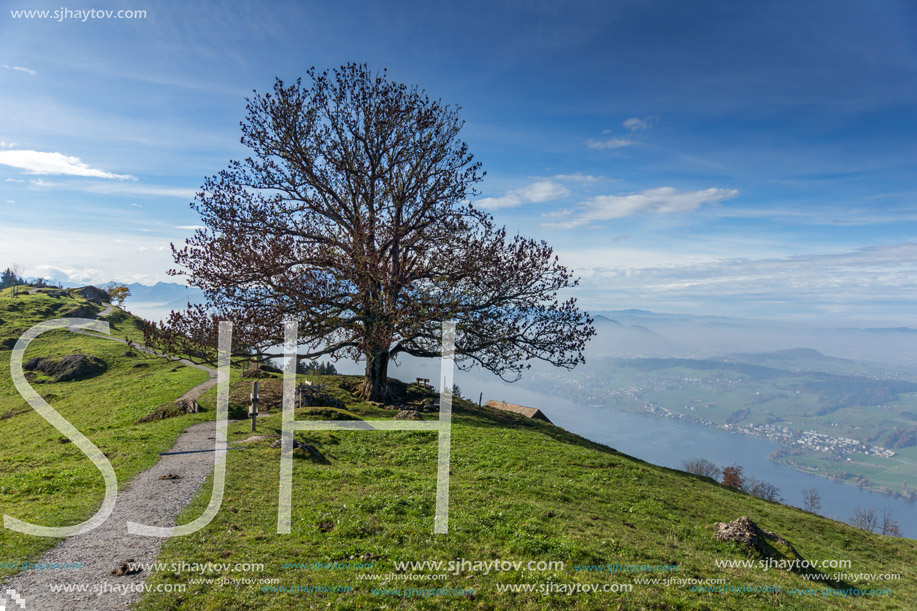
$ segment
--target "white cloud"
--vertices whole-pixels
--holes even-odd
[[[30,181],[32,185],[39,187],[78,191],[106,195],[157,196],[174,197],[189,200],[194,198],[196,194],[196,189],[132,183],[94,182],[49,182],[39,179]]]
[[[614,287],[616,291],[670,294],[702,294],[710,298],[727,295],[806,302],[807,297],[818,295],[822,298],[837,298],[841,295],[860,294],[860,300],[870,295],[870,289],[886,291],[900,300],[908,300],[917,285],[917,243],[865,248],[850,252],[754,258],[723,258],[700,253],[649,251],[633,251],[613,248],[573,251],[560,257],[566,263],[573,262],[596,280],[596,287]]]
[[[716,203],[736,196],[739,192],[734,189],[711,188],[697,191],[681,191],[672,187],[662,187],[624,195],[607,195],[595,197],[585,202],[575,219],[562,223],[555,223],[546,225],[558,229],[572,229],[597,221],[611,220],[642,213],[663,214],[672,214],[692,212],[705,204]]]
[[[655,122],[657,118],[651,116],[643,119],[635,117],[626,120],[621,124],[624,128],[631,132],[643,131],[649,129],[651,125]]]
[[[498,198],[484,198],[475,202],[479,207],[492,210],[515,207],[529,203],[541,203],[561,198],[569,194],[568,189],[556,182],[549,180],[543,180],[531,184],[525,187],[509,191],[506,195]]]
[[[133,207],[142,208],[143,208],[143,206],[142,204],[134,203],[129,204]]]
[[[205,227],[201,225],[182,225],[180,226],[176,226],[176,230],[177,229],[188,231],[193,231],[205,229]]]
[[[6,200],[6,203],[10,204],[14,204],[15,202],[15,200]]]
[[[141,282],[145,284],[174,281],[165,271],[175,266],[168,243],[181,241],[182,237],[177,231],[175,236],[158,236],[124,232],[107,232],[79,229],[65,230],[20,226],[7,231],[0,243],[0,260],[20,260],[26,265],[25,276],[37,276],[78,283],[97,283],[117,279],[124,282]]]
[[[552,218],[565,218],[571,215],[574,211],[569,208],[562,208],[560,209],[552,210],[542,214],[541,217]]]
[[[7,177],[6,182],[15,183],[22,183],[25,181],[23,180],[12,178],[8,178]]]
[[[135,180],[134,176],[116,174],[93,168],[83,162],[79,158],[55,152],[42,152],[30,150],[5,150],[0,152],[0,165],[5,165],[25,170],[27,174],[50,175],[68,175],[122,180]]]
[[[7,148],[12,148],[17,144],[12,142],[0,141],[0,149]]]
[[[588,183],[593,183],[601,180],[605,180],[605,177],[588,175],[580,173],[573,174],[560,174],[553,176],[554,179],[567,182]]]
[[[25,73],[33,76],[37,74],[37,72],[27,67],[21,66],[10,66],[5,64],[2,66],[6,69],[19,72]]]
[[[616,149],[631,146],[635,143],[627,138],[612,137],[608,139],[599,141],[600,140],[587,140],[586,144],[589,148],[596,149]]]
[[[629,118],[622,122],[622,126],[629,132],[629,135],[619,137],[615,136],[599,140],[590,139],[586,141],[587,147],[594,149],[615,149],[633,146],[636,142],[632,137],[638,133],[649,129],[658,118],[653,116],[649,116],[644,118],[633,117]],[[611,129],[603,129],[602,134],[607,136],[613,133]]]

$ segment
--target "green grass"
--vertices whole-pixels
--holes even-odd
[[[437,447],[435,434],[418,432],[315,432],[296,435],[318,447],[331,463],[324,466],[299,457],[294,468],[293,533],[276,535],[279,450],[269,448],[272,439],[251,443],[252,450],[227,453],[228,477],[223,507],[212,523],[198,533],[166,542],[159,560],[165,563],[264,563],[263,572],[151,572],[148,583],[187,585],[185,593],[147,594],[138,607],[147,610],[350,609],[801,609],[908,609],[917,598],[917,542],[883,537],[792,508],[756,499],[701,478],[643,463],[550,425],[456,401],[454,416],[449,534],[433,536]],[[136,420],[206,379],[206,373],[152,357],[124,355],[125,345],[58,330],[36,339],[26,356],[55,356],[79,351],[104,359],[110,367],[102,376],[76,382],[36,385],[36,390],[108,455],[123,486],[155,461],[187,425],[213,417],[215,389],[201,400],[205,412],[139,425]],[[68,525],[88,518],[99,507],[105,486],[93,465],[21,399],[10,382],[8,350],[0,353],[0,416],[0,484],[0,512],[43,525]],[[850,559],[850,573],[900,573],[900,581],[851,584],[863,587],[892,587],[895,593],[886,599],[797,597],[784,593],[696,593],[681,585],[639,585],[632,576],[575,571],[574,565],[624,564],[679,565],[675,578],[725,578],[731,586],[822,587],[789,572],[751,568],[718,568],[715,561],[754,558],[739,546],[714,540],[713,522],[733,520],[742,514],[788,539],[807,560]],[[356,576],[394,572],[394,561],[457,560],[562,560],[566,567],[548,572],[460,572],[443,580],[393,582],[386,587],[475,589],[474,598],[382,596],[371,591],[381,585]],[[35,295],[0,301],[0,339],[12,336],[68,307],[86,305],[75,299]],[[633,592],[556,595],[498,593],[498,584],[545,584],[633,584]],[[34,560],[57,541],[0,530],[0,560],[13,563]],[[347,404],[347,414],[364,419],[390,418],[392,413],[355,399],[350,391],[356,378],[309,376]],[[352,586],[352,593],[264,593],[258,584],[224,585],[205,581],[216,577],[278,580],[276,586]],[[372,562],[373,569],[358,571],[283,569],[282,563]],[[139,338],[137,320],[115,313],[112,334]],[[207,484],[178,520],[183,524],[200,515],[210,496]],[[280,416],[275,411],[258,421],[259,434],[278,435]],[[230,424],[230,440],[248,438],[248,421]],[[299,409],[297,418],[322,417]]]
[[[298,458],[294,470],[293,533],[276,535],[279,450],[269,448],[270,440],[253,443],[254,450],[228,453],[228,482],[222,510],[210,525],[195,534],[167,542],[159,559],[166,563],[265,563],[263,572],[151,573],[150,584],[186,584],[185,593],[148,594],[139,607],[144,610],[342,609],[772,609],[902,609],[917,598],[917,545],[914,541],[882,537],[790,507],[764,501],[725,488],[709,480],[643,463],[555,427],[459,401],[454,415],[449,535],[432,535],[437,447],[433,433],[403,432],[309,432],[296,436],[316,445],[331,462],[327,466]],[[621,564],[679,564],[678,578],[724,578],[732,586],[822,587],[787,571],[715,567],[716,560],[741,560],[750,556],[737,545],[714,540],[713,522],[731,520],[747,514],[762,527],[785,536],[807,560],[850,559],[848,572],[901,573],[901,581],[872,583],[871,587],[894,587],[892,598],[835,599],[779,593],[695,593],[683,585],[644,585],[625,575],[574,571],[574,565]],[[371,592],[380,584],[357,579],[358,573],[393,573],[395,561],[460,560],[563,560],[566,569],[549,572],[461,572],[442,581],[393,582],[389,587],[474,588],[475,598],[382,596]],[[634,583],[632,593],[555,595],[497,593],[497,584],[504,583]],[[263,593],[258,584],[222,585],[190,581],[218,578],[276,579],[281,586],[352,586],[349,593]],[[349,378],[325,378],[353,415],[366,419],[392,417],[390,413],[356,400],[339,385]],[[281,563],[358,562],[374,562],[372,570],[285,570]],[[178,522],[194,520],[208,503],[211,487],[206,485]],[[259,420],[259,434],[279,434],[279,414]],[[230,440],[248,437],[248,422],[230,426]]]
[[[159,452],[169,449],[183,428],[213,415],[204,413],[139,425],[136,421],[162,403],[174,400],[192,387],[209,379],[206,372],[145,355],[125,356],[127,345],[65,331],[54,331],[38,337],[27,349],[25,360],[35,356],[57,356],[79,352],[101,358],[108,363],[108,370],[95,378],[74,382],[35,384],[34,389],[108,456],[123,488],[133,476],[157,462]],[[78,523],[92,515],[100,505],[105,492],[102,475],[78,449],[42,418],[22,398],[12,384],[8,349],[0,352],[0,468],[0,513],[38,524],[56,526]],[[14,337],[35,323],[72,308],[87,306],[82,300],[22,294],[14,299],[0,299],[0,337]],[[11,564],[31,559],[58,542],[53,539],[28,536],[0,528],[0,559]],[[137,327],[135,321],[120,320],[121,328]],[[0,568],[0,578],[12,571]]]

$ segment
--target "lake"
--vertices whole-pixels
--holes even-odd
[[[735,463],[742,465],[745,475],[777,485],[786,504],[802,507],[802,491],[813,487],[820,493],[822,508],[819,514],[848,523],[857,508],[874,509],[880,517],[884,509],[888,508],[899,525],[903,536],[917,539],[917,505],[914,501],[867,491],[851,485],[796,470],[770,460],[769,455],[781,446],[768,440],[646,414],[616,411],[611,408],[583,405],[567,399],[547,395],[527,389],[524,380],[509,385],[493,377],[487,378],[456,371],[455,380],[467,398],[476,401],[482,391],[484,401],[495,399],[539,408],[557,425],[584,437],[650,463],[672,468],[680,468],[683,460],[693,458],[706,458],[721,467]],[[389,375],[405,380],[424,377],[434,380],[438,377],[439,363],[413,361],[389,369]],[[362,368],[341,362],[337,366],[344,373],[362,373]]]

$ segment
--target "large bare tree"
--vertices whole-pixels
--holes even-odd
[[[557,293],[578,284],[545,242],[509,235],[469,201],[484,173],[458,135],[463,124],[455,108],[431,99],[421,90],[391,81],[385,72],[374,74],[364,65],[350,64],[330,72],[308,71],[308,84],[276,82],[271,92],[249,98],[240,140],[252,153],[206,181],[192,205],[207,226],[173,251],[178,273],[206,293],[207,304],[172,314],[166,325],[150,329],[151,342],[183,342],[179,350],[213,343],[215,320],[231,320],[235,326],[235,350],[269,358],[282,342],[282,322],[292,319],[299,321],[301,356],[313,359],[322,355],[365,359],[364,399],[385,401],[388,363],[396,356],[438,357],[441,321],[456,320],[456,360],[459,367],[480,366],[505,378],[514,378],[536,358],[568,369],[583,361],[583,348],[594,332],[591,319],[577,308],[574,298],[562,299]]]

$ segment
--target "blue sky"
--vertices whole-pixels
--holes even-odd
[[[752,316],[866,319],[917,325],[917,171],[917,5],[905,2],[580,2],[572,3],[288,2],[39,2],[1,1],[0,30],[0,263],[19,261],[29,274],[84,282],[168,280],[169,242],[180,242],[200,221],[187,205],[201,181],[244,153],[238,141],[245,96],[269,88],[276,76],[292,81],[313,65],[323,69],[358,60],[462,108],[465,140],[487,171],[480,202],[511,230],[546,239],[583,278],[579,299],[590,309],[638,308]],[[146,10],[144,19],[14,18],[11,10]]]

